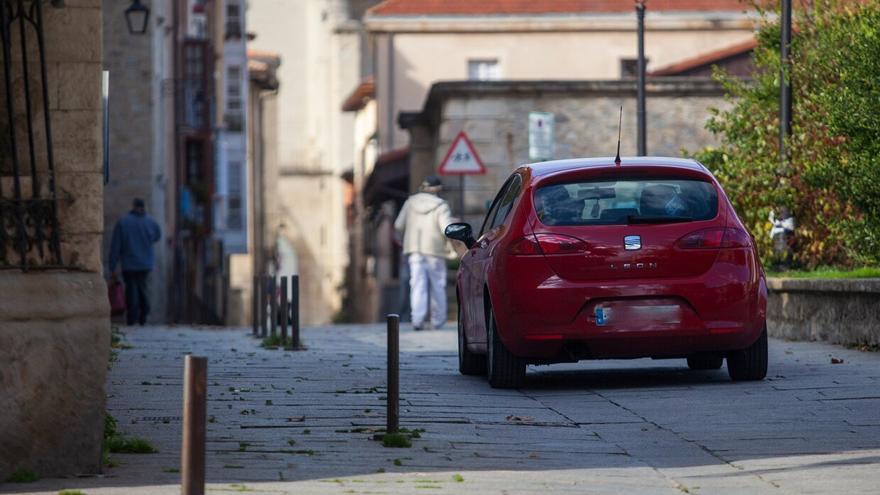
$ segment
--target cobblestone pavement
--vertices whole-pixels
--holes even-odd
[[[108,469],[105,477],[40,481],[32,484],[0,485],[0,493],[56,493],[61,489],[78,489],[87,494],[178,494],[182,364],[185,353],[209,356],[208,492],[310,493],[503,493],[507,494],[660,493],[877,493],[880,488],[880,355],[820,344],[771,341],[771,369],[765,382],[730,383],[725,370],[692,373],[682,360],[603,361],[529,368],[528,388],[517,391],[492,390],[483,379],[458,375],[454,329],[415,333],[406,326],[401,333],[401,426],[425,430],[410,448],[388,449],[371,439],[370,430],[384,426],[385,339],[383,326],[339,326],[304,330],[305,351],[262,350],[245,330],[170,328],[127,329],[124,341],[132,347],[121,351],[108,379],[108,407],[124,433],[150,440],[160,452],[148,455],[112,454],[119,466]]]

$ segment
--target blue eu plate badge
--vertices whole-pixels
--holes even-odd
[[[610,315],[610,308],[597,307],[595,309],[595,314],[596,322],[597,326],[602,326],[606,325],[609,319]]]

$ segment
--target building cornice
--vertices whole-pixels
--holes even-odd
[[[591,95],[595,96],[630,97],[635,95],[637,89],[635,79],[623,79],[619,80],[550,80],[490,81],[442,81],[434,83],[431,87],[422,109],[416,112],[401,112],[398,116],[398,125],[402,128],[424,125],[434,126],[439,125],[441,108],[446,100],[457,97],[473,98],[488,97],[499,97],[515,95],[533,97],[551,94],[565,94],[579,96]],[[707,96],[723,96],[725,92],[723,85],[710,77],[663,77],[649,78],[646,82],[646,91],[649,96],[679,96],[684,97]]]
[[[426,33],[449,32],[550,32],[583,31],[634,31],[636,27],[635,13],[622,13],[555,15],[485,15],[477,16],[433,15],[367,16],[364,23],[370,33]],[[646,14],[646,29],[650,31],[679,30],[729,30],[754,29],[759,18],[758,13],[719,11],[715,12],[655,12]]]

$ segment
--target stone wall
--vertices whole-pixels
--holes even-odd
[[[623,106],[621,155],[626,156],[636,154],[636,113],[635,82],[625,81],[538,81],[452,82],[435,84],[418,119],[420,123],[411,127],[411,190],[415,190],[425,175],[435,172],[458,133],[465,130],[487,168],[487,175],[464,177],[466,219],[479,225],[486,208],[486,201],[491,200],[507,176],[519,165],[530,162],[528,154],[528,114],[533,111],[550,112],[555,115],[555,159],[615,155],[617,145],[619,108]],[[715,143],[715,138],[704,128],[712,107],[725,107],[722,88],[707,78],[667,78],[654,81],[647,86],[647,149],[650,156],[682,156],[682,150],[695,150]],[[460,185],[459,177],[445,178],[446,194],[454,210],[458,210]]]
[[[45,32],[50,114],[53,133],[62,256],[67,269],[21,271],[15,268],[0,271],[0,398],[0,480],[16,469],[27,469],[44,476],[99,472],[105,399],[104,384],[109,354],[109,312],[105,283],[101,273],[101,241],[103,229],[101,154],[101,97],[102,17],[100,0],[70,0],[57,9],[44,1]],[[25,125],[17,119],[13,125]]]
[[[823,280],[819,279],[769,279],[768,284],[770,291],[767,311],[768,333],[773,337],[795,340],[820,341],[845,345],[880,345],[880,279]]]
[[[0,480],[17,469],[27,469],[42,476],[65,475],[100,472],[105,397],[104,384],[109,355],[109,331],[106,286],[100,274],[83,272],[35,273],[14,273],[0,271],[0,356],[0,394],[4,398],[0,403]]]

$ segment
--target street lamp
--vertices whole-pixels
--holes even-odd
[[[150,13],[150,9],[141,3],[141,0],[133,0],[131,5],[126,9],[124,13],[129,33],[132,34],[145,34],[147,30]]]

